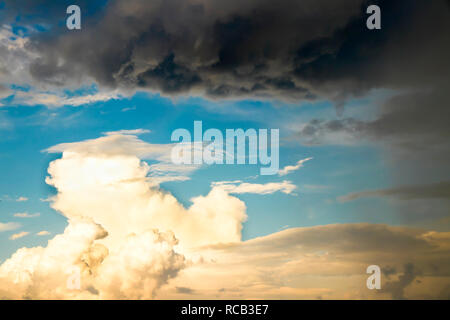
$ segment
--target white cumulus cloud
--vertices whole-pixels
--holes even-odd
[[[135,154],[148,154],[154,151],[151,146],[133,136],[117,134],[73,144],[60,145],[49,149],[54,152],[61,149],[62,157],[50,163],[46,182],[56,188],[57,193],[51,200],[51,205],[68,219],[68,226],[64,232],[50,240],[47,247],[23,248],[18,251],[0,267],[0,294],[9,298],[101,298],[105,299],[122,298],[148,299],[155,296],[159,288],[165,284],[189,263],[188,251],[196,247],[224,243],[241,242],[242,223],[246,220],[246,207],[244,203],[221,189],[214,188],[206,195],[193,198],[191,207],[186,208],[173,196],[157,187],[151,182],[150,167]],[[79,268],[82,288],[78,292],[67,288],[67,280],[73,268]],[[153,155],[160,156],[165,147],[159,146]]]

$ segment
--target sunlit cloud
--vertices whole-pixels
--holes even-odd
[[[213,187],[222,189],[226,191],[231,194],[242,194],[246,193],[261,194],[261,195],[268,194],[272,194],[276,192],[281,192],[287,194],[291,194],[297,187],[290,181],[285,180],[281,182],[274,182],[262,184],[252,183],[248,183],[240,181],[225,181],[213,182],[212,185]]]
[[[28,232],[25,231],[21,232],[14,234],[11,236],[10,235],[10,240],[16,240],[26,236],[30,233]]]
[[[293,171],[295,171],[301,168],[305,162],[309,161],[313,159],[314,158],[310,157],[298,161],[296,164],[297,165],[289,165],[279,170],[278,175],[283,176],[288,174]]]
[[[8,231],[18,229],[21,225],[17,223],[13,222],[3,223],[0,222],[0,232]]]
[[[103,134],[108,135],[139,135],[147,133],[149,133],[152,131],[145,129],[135,129],[131,130],[122,130],[106,132]]]

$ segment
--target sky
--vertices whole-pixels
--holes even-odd
[[[370,1],[381,7],[382,29],[369,31],[366,26],[368,1],[262,1],[176,0],[156,1],[0,1],[0,299],[195,299],[199,298],[316,299],[448,299],[450,295],[450,182],[448,138],[450,2],[423,3],[419,1]],[[204,131],[212,127],[225,133],[227,129],[279,129],[279,173],[261,176],[261,164],[179,166],[170,162],[171,134],[178,128],[194,131],[194,121],[202,121]],[[66,29],[66,8],[73,3],[81,6],[81,30]],[[382,272],[382,290],[369,290],[366,285],[368,265],[379,265]],[[81,280],[76,290],[66,284],[75,271]]]

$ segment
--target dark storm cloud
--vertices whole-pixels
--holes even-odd
[[[167,57],[159,64],[154,68],[139,74],[138,79],[138,84],[141,86],[149,86],[158,88],[165,92],[177,92],[188,89],[197,83],[201,82],[200,78],[197,74],[182,66],[175,63],[173,53]]]
[[[133,0],[129,1],[110,1],[104,6],[88,8],[86,16],[83,10],[87,3],[81,2],[83,17],[83,30],[75,32],[68,32],[63,25],[57,25],[48,33],[34,36],[31,44],[42,56],[33,63],[31,71],[36,80],[63,85],[66,77],[92,76],[100,85],[109,87],[146,88],[168,94],[189,93],[221,98],[246,96],[257,97],[275,97],[294,101],[324,97],[340,102],[353,95],[360,95],[373,88],[401,88],[422,85],[425,80],[433,85],[446,76],[442,71],[449,66],[448,57],[450,50],[446,33],[449,29],[449,15],[447,1],[369,1],[382,7],[382,30],[370,31],[365,26],[368,1],[360,0],[332,1],[328,0],[283,0],[279,1],[261,0],[242,1],[202,0],[176,0],[144,1]],[[23,0],[6,3],[24,14],[27,9],[31,11],[44,6],[20,6]],[[48,12],[64,12],[63,5],[57,2],[46,2]]]
[[[434,84],[441,83],[443,79],[448,79],[449,61],[445,58],[450,52],[450,44],[448,40],[450,29],[449,19],[450,15],[449,8],[444,1],[427,2],[406,1],[378,1],[382,11],[382,29],[375,32],[365,30],[366,16],[354,17],[342,28],[335,31],[331,36],[315,39],[303,45],[297,53],[296,61],[297,65],[295,72],[298,77],[312,82],[317,85],[336,82],[340,86],[339,90],[345,90],[345,81],[352,85],[346,89],[357,93],[370,88],[424,86],[424,82],[430,81]]]
[[[356,144],[368,141],[382,146],[396,163],[395,176],[399,177],[401,182],[409,183],[414,180],[425,182],[434,182],[450,178],[450,170],[447,164],[450,159],[450,151],[448,144],[450,133],[448,122],[450,115],[449,103],[450,99],[450,61],[448,57],[450,53],[450,6],[448,1],[416,2],[389,1],[379,3],[382,9],[382,28],[380,32],[372,33],[362,32],[363,19],[352,19],[345,27],[334,32],[332,36],[315,39],[304,45],[297,53],[295,74],[316,87],[325,87],[334,92],[337,102],[350,94],[357,95],[371,88],[383,88],[404,89],[404,93],[396,95],[381,105],[378,118],[370,121],[344,117],[332,120],[314,119],[299,128],[298,138],[306,145],[335,144]]]

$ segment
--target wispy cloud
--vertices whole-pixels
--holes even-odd
[[[131,110],[136,110],[136,106],[131,106],[133,107],[126,107],[121,110],[122,112],[133,111]]]
[[[36,234],[36,235],[41,236],[51,235],[50,234],[50,232],[43,230],[45,231],[41,231]]]
[[[257,194],[271,194],[277,192],[281,192],[287,194],[291,194],[297,187],[290,181],[275,182],[263,184],[249,183],[243,182],[239,180],[235,181],[221,181],[212,183],[212,187],[221,188],[229,193],[236,194],[250,193]]]
[[[16,213],[15,212],[14,217],[21,218],[30,218],[39,217],[40,215],[40,213],[28,214],[30,213],[25,212],[23,213]]]
[[[16,240],[23,237],[27,236],[29,233],[30,232],[22,231],[24,232],[17,233],[12,235],[9,239],[12,240]]]
[[[282,169],[279,170],[278,174],[279,176],[283,176],[288,174],[293,171],[295,171],[303,167],[303,164],[308,161],[314,159],[311,157],[297,161],[296,165],[291,165],[287,166]]]
[[[8,195],[3,195],[0,199],[2,201],[10,201],[21,202],[25,202],[29,200],[30,199],[24,196],[20,196],[16,198]]]
[[[146,129],[134,129],[130,130],[122,130],[105,132],[102,134],[109,135],[138,135],[148,133],[152,132],[151,131]]]
[[[0,221],[0,232],[8,231],[17,229],[18,228],[21,226],[20,224],[12,222],[6,223],[1,223]]]
[[[50,196],[46,198],[40,198],[39,200],[42,202],[51,202],[53,197],[51,196]]]
[[[41,92],[37,90],[32,90],[28,92],[19,91],[15,93],[13,101],[12,100],[11,105],[25,105],[29,106],[38,105],[44,105],[51,108],[54,108],[68,105],[73,106],[78,106],[90,104],[98,102],[104,102],[109,100],[121,98],[117,92],[104,92],[73,97],[69,97],[65,96],[59,92]]]

